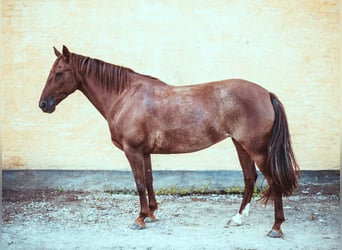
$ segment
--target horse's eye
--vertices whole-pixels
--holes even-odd
[[[56,80],[60,80],[63,75],[63,72],[57,72],[55,76]]]

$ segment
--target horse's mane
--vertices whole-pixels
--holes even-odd
[[[112,64],[96,59],[72,53],[71,60],[73,64],[77,69],[80,74],[84,74],[91,77],[95,80],[97,84],[109,91],[113,90],[117,93],[121,92],[125,89],[130,87],[129,73],[134,73],[134,71],[128,68]]]

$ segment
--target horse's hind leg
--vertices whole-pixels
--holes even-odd
[[[242,224],[243,222],[243,218],[248,216],[250,203],[253,194],[254,188],[256,182],[257,176],[256,168],[253,160],[249,154],[247,152],[237,141],[233,139],[233,142],[236,148],[238,155],[239,160],[243,171],[245,187],[242,202],[238,213],[234,216],[232,218],[228,223],[228,225],[237,226]]]
[[[271,230],[267,235],[270,237],[275,238],[284,238],[284,235],[281,229],[281,225],[285,220],[285,218],[283,208],[282,195],[278,193],[274,192],[273,196],[274,202],[274,208],[275,216],[274,214],[275,220],[274,224]]]
[[[268,182],[269,188],[264,194],[264,200],[266,204],[268,199],[270,199],[274,201],[274,217],[275,221],[273,226],[271,230],[267,235],[270,237],[275,238],[282,238],[284,237],[283,233],[281,229],[281,225],[285,220],[285,218],[283,208],[282,194],[276,191],[272,183],[272,179],[271,177],[267,175],[265,168],[267,160],[267,156],[266,152],[262,153],[256,154],[254,158],[260,170]]]
[[[147,218],[146,217],[146,222],[153,222],[157,220],[154,214],[155,210],[159,209],[158,208],[157,202],[156,200],[154,191],[153,186],[153,179],[151,163],[151,159],[150,155],[145,155],[144,158],[145,172],[146,186],[148,195],[149,203],[149,214]]]

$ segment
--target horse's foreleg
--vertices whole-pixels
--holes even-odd
[[[132,169],[136,185],[140,200],[140,205],[141,207],[139,215],[132,226],[132,229],[137,229],[137,230],[145,228],[145,223],[144,221],[147,216],[149,216],[149,211],[147,199],[146,194],[146,185],[144,157],[142,153],[132,150],[125,150],[125,153],[128,160]]]
[[[228,225],[235,226],[241,225],[243,222],[243,218],[247,217],[249,213],[250,202],[252,197],[257,177],[257,174],[254,162],[253,160],[247,152],[237,141],[233,139],[233,141],[237,151],[239,160],[243,171],[245,188],[244,190],[243,199],[238,213],[234,216],[232,218],[228,223]]]
[[[148,195],[149,203],[149,214],[147,220],[146,218],[146,222],[153,222],[157,220],[154,214],[154,210],[155,212],[158,208],[157,202],[156,200],[154,191],[153,186],[153,179],[151,163],[151,158],[149,154],[144,156],[145,170],[146,186]]]

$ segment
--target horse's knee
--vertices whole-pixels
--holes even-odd
[[[146,191],[146,187],[144,183],[137,183],[136,188],[137,186],[137,190],[139,194],[144,194]]]

